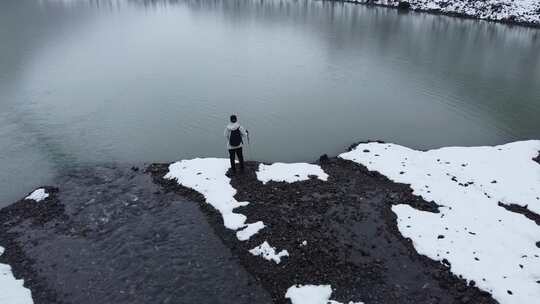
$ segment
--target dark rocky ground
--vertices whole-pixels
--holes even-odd
[[[240,208],[239,212],[246,215],[250,222],[261,220],[268,226],[246,242],[239,242],[231,231],[224,228],[221,218],[209,205],[201,204],[216,232],[240,259],[243,266],[260,281],[271,294],[275,303],[287,303],[284,294],[292,284],[330,284],[334,290],[333,298],[342,302],[361,301],[368,303],[496,303],[489,295],[450,273],[447,266],[419,255],[414,251],[410,240],[402,238],[397,229],[395,216],[390,208],[394,204],[407,204],[425,211],[437,212],[437,205],[425,201],[413,195],[407,185],[393,183],[381,175],[348,161],[332,158],[320,164],[330,177],[327,183],[316,179],[292,184],[271,182],[264,185],[256,179],[255,172],[258,163],[248,163],[246,174],[232,175],[232,186],[238,190],[236,200],[252,202],[247,206]],[[279,250],[288,249],[290,256],[277,265],[252,255],[247,251],[266,240]],[[167,171],[167,165],[154,165],[148,169],[164,188],[203,203],[203,197],[198,193],[161,178]],[[308,246],[299,246],[305,239]]]

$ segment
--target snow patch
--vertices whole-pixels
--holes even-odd
[[[286,292],[285,297],[291,300],[292,304],[327,304],[330,298],[332,291],[330,285],[297,285],[289,288]]]
[[[316,176],[319,180],[327,181],[329,175],[324,172],[320,166],[306,163],[275,163],[270,165],[260,164],[257,172],[256,172],[258,180],[265,184],[270,181],[283,182],[291,183],[295,182],[308,180],[310,176]]]
[[[0,304],[34,304],[31,295],[31,291],[23,286],[24,282],[23,280],[18,280],[13,276],[10,265],[0,263]],[[4,254],[4,248],[0,247],[0,255]]]
[[[540,296],[540,249],[534,244],[540,240],[540,227],[522,215],[508,211],[497,204],[499,203],[520,205],[536,213],[540,213],[540,166],[532,160],[540,149],[540,141],[521,141],[493,147],[450,147],[423,152],[392,144],[370,143],[359,145],[353,150],[339,156],[361,164],[372,170],[377,171],[396,182],[409,184],[415,193],[427,201],[433,201],[439,205],[440,213],[423,212],[406,205],[393,206],[392,210],[397,214],[399,231],[403,236],[411,239],[415,248],[419,253],[439,261],[447,260],[451,265],[452,272],[476,283],[479,288],[491,293],[499,303],[534,303]]]
[[[283,250],[276,254],[276,248],[269,245],[270,244],[266,241],[260,245],[248,251],[252,254],[256,256],[262,256],[264,259],[273,261],[277,264],[281,263],[281,258],[286,256],[290,256],[287,250]]]
[[[230,165],[228,159],[214,158],[195,158],[197,159],[177,161],[169,166],[169,172],[163,177],[166,179],[176,180],[179,184],[192,189],[202,194],[205,198],[206,202],[212,206],[221,213],[226,228],[233,230],[244,229],[237,233],[237,237],[241,240],[246,240],[263,228],[264,224],[260,222],[250,224],[246,224],[247,219],[245,215],[239,213],[235,213],[234,209],[241,206],[246,206],[250,202],[238,202],[234,197],[236,190],[230,184],[230,180],[226,175]]]
[[[25,196],[25,200],[33,200],[37,202],[39,202],[49,197],[49,195],[44,188],[39,188],[32,192],[31,194],[26,197]]]
[[[344,304],[330,299],[332,292],[331,285],[294,285],[289,288],[286,293],[284,297],[291,300],[292,304]],[[364,304],[361,302],[348,302],[348,304]]]
[[[251,236],[252,236],[265,227],[264,223],[261,221],[260,221],[253,223],[249,224],[243,229],[237,232],[237,237],[240,241],[244,241],[249,240]]]

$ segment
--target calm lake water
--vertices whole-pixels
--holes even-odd
[[[422,149],[451,145],[493,145],[523,139],[540,138],[540,30],[417,13],[401,14],[392,9],[315,1],[220,0],[176,1],[91,1],[1,0],[0,8],[0,206],[11,202],[43,183],[48,183],[66,168],[82,164],[163,162],[200,156],[226,156],[223,129],[230,113],[235,112],[251,132],[250,159],[270,161],[311,161],[324,153],[335,155],[357,140],[380,139]]]

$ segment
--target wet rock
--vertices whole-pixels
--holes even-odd
[[[20,222],[24,220],[28,220],[35,225],[43,225],[53,219],[62,217],[64,213],[64,206],[58,201],[57,196],[59,189],[51,186],[43,186],[37,188],[43,188],[50,196],[39,202],[23,199],[2,209],[0,216],[0,221],[5,220],[9,220],[13,222]]]

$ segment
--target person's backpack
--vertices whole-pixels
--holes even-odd
[[[229,144],[234,147],[238,146],[243,142],[241,133],[240,128],[238,128],[236,129],[231,131],[229,139]]]

